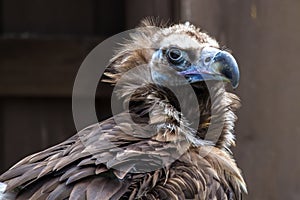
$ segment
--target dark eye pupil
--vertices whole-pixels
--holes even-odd
[[[184,61],[183,55],[181,50],[177,49],[169,49],[167,52],[167,57],[169,62],[174,65],[179,65],[183,63]]]
[[[175,49],[176,50],[170,50],[169,55],[171,59],[175,60],[179,60],[181,57],[181,52],[180,51]]]

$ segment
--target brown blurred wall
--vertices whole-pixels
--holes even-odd
[[[234,150],[239,165],[242,169],[248,184],[249,194],[246,199],[300,199],[300,144],[300,123],[299,119],[300,109],[300,65],[298,60],[300,49],[300,1],[294,0],[281,1],[277,0],[268,1],[208,0],[189,0],[184,3],[181,12],[185,13],[189,9],[188,14],[181,14],[182,18],[190,19],[195,23],[200,25],[232,50],[239,63],[241,71],[241,81],[237,92],[242,100],[242,107],[238,113],[239,119],[236,130],[237,136],[237,146]]]
[[[115,0],[111,1],[89,0],[70,1],[46,0],[41,1],[33,0],[24,1],[10,0],[0,0],[1,17],[0,62],[0,173],[24,156],[47,147],[65,139],[76,132],[72,121],[71,98],[72,86],[77,70],[84,58],[92,48],[105,38],[126,29],[135,27],[141,18],[151,15],[174,21],[190,21],[200,26],[232,50],[239,63],[241,71],[241,82],[236,92],[241,97],[243,106],[238,113],[239,118],[236,129],[237,137],[237,146],[234,150],[238,164],[242,169],[248,184],[249,195],[244,199],[287,199],[296,200],[300,199],[300,144],[300,123],[299,119],[300,109],[299,77],[300,67],[298,59],[300,50],[300,0],[268,0],[264,1],[252,0],[247,1],[233,0]],[[104,88],[104,95],[99,95],[98,103],[102,119],[109,115],[109,88]]]

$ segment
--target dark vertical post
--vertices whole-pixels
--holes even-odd
[[[3,33],[3,2],[4,1],[0,0],[0,37]]]
[[[3,121],[3,99],[1,96],[0,101],[0,174],[5,170],[4,167],[4,140],[5,134],[4,136]]]
[[[3,123],[3,112],[2,105],[3,99],[1,96],[0,101],[0,175],[4,168],[4,140]],[[2,37],[3,31],[3,2],[4,1],[0,0],[0,38]]]

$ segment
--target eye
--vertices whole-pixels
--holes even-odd
[[[185,60],[183,56],[183,52],[179,49],[173,48],[169,49],[168,49],[166,53],[167,58],[170,63],[175,65],[179,65],[183,63],[184,63]]]

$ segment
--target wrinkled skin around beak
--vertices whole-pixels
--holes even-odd
[[[233,56],[229,53],[212,47],[204,47],[201,53],[200,61],[196,64],[192,65],[186,70],[179,73],[184,76],[185,76],[190,83],[194,83],[202,81],[211,80],[218,80],[223,81],[230,82],[233,88],[236,89],[239,83],[239,78],[240,78],[238,65],[236,61]]]

